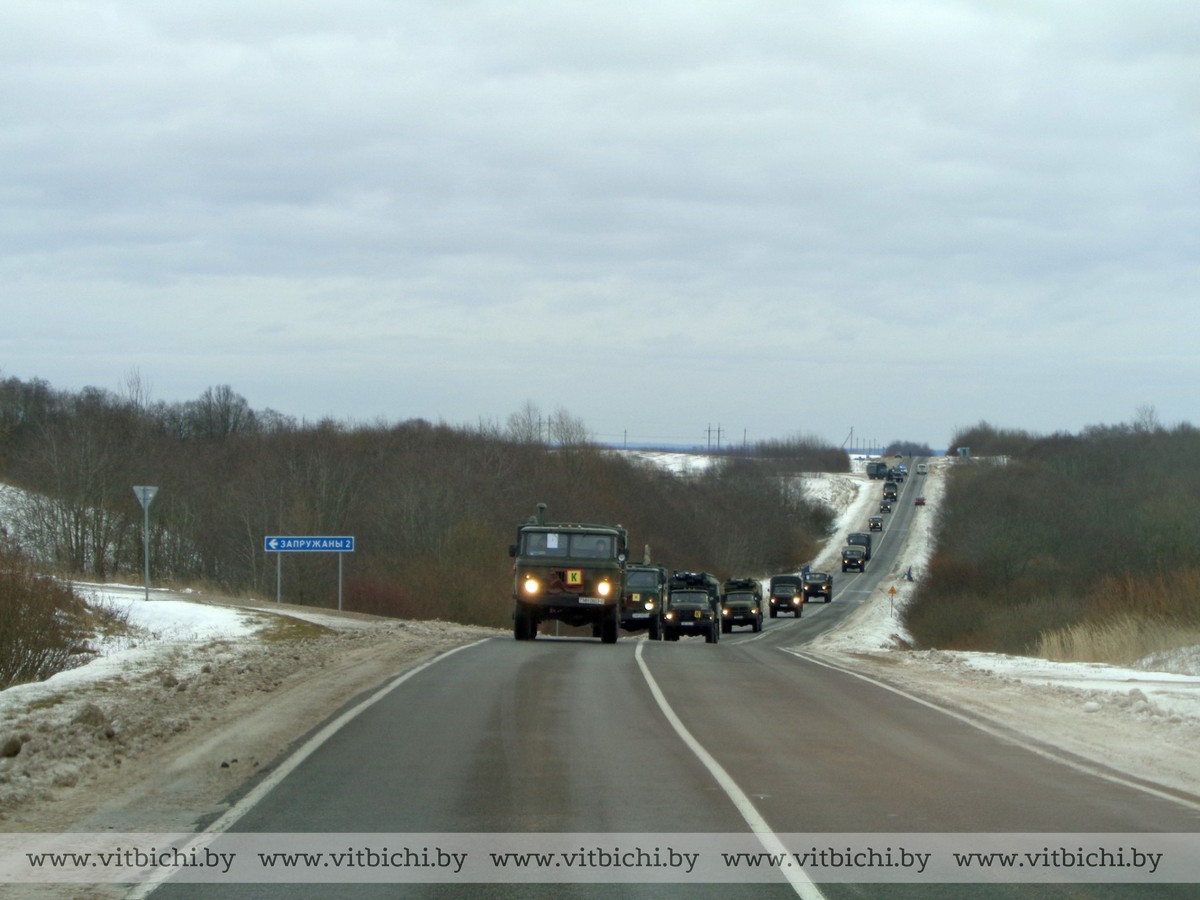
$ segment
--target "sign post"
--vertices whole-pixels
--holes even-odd
[[[343,610],[343,553],[355,551],[355,538],[351,536],[266,536],[264,540],[264,552],[277,553],[277,586],[276,595],[277,603],[281,601],[281,578],[282,554],[292,552],[338,552],[338,611]]]
[[[144,526],[143,530],[144,544],[144,571],[145,601],[149,600],[150,571],[149,566],[149,508],[158,490],[158,486],[134,486],[133,489],[143,509],[144,515]]]

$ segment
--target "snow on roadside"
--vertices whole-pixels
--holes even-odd
[[[945,473],[954,460],[930,460],[928,476],[915,476],[928,505],[917,510],[889,584],[885,583],[850,616],[844,626],[803,646],[804,652],[819,654],[920,695],[992,721],[1040,742],[1051,744],[1129,774],[1193,793],[1200,793],[1200,679],[1200,647],[1159,656],[1131,668],[1089,663],[1065,663],[993,653],[914,650],[898,615],[917,587],[933,550],[937,510],[944,491]],[[838,527],[850,530],[863,521],[869,507],[860,496],[843,508]],[[901,570],[911,564],[915,581],[904,580]],[[874,502],[875,490],[860,491]]]

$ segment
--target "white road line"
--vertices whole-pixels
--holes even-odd
[[[635,652],[635,658],[652,695],[666,718],[678,735],[710,773],[729,798],[767,852],[791,858],[791,853],[729,774],[689,731],[676,714],[666,699],[643,659],[644,642],[639,642]],[[825,900],[824,896],[801,868],[784,868],[779,869],[802,900]]]
[[[456,653],[485,642],[488,638],[453,648],[402,674],[367,698],[323,727],[241,799],[181,850],[186,855],[192,847],[201,848],[232,827],[285,778],[344,726],[415,675]],[[142,900],[170,877],[176,869],[164,867],[153,879],[138,885],[124,900]]]

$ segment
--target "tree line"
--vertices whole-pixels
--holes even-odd
[[[956,434],[949,453],[969,447],[969,458],[952,467],[937,523],[936,548],[927,573],[904,617],[912,634],[924,646],[1037,655],[1059,635],[1111,629],[1168,631],[1194,644],[1200,627],[1200,524],[1193,507],[1200,492],[1200,432],[1190,425],[1163,428],[1151,411],[1143,410],[1133,424],[1086,428],[1082,433],[1042,436],[980,424]]]
[[[649,545],[652,557],[672,567],[708,569],[723,577],[794,569],[814,555],[831,525],[830,511],[805,501],[786,472],[847,470],[846,454],[807,438],[794,443],[784,464],[771,452],[772,466],[751,454],[722,457],[692,473],[675,473],[592,443],[582,422],[562,409],[546,415],[529,402],[504,422],[463,427],[412,420],[396,423],[302,422],[272,410],[255,410],[230,386],[217,386],[184,403],[153,402],[136,375],[119,392],[90,387],[76,392],[56,390],[41,380],[0,379],[0,473],[5,481],[28,492],[19,516],[19,544],[37,560],[73,577],[141,579],[142,513],[133,485],[158,486],[150,514],[152,581],[180,585],[210,585],[226,592],[274,596],[277,560],[262,547],[266,535],[355,535],[357,551],[346,556],[345,607],[388,615],[506,625],[510,608],[511,578],[507,549],[517,526],[545,501],[552,519],[624,524],[637,546]],[[336,569],[326,554],[290,554],[284,562],[285,600],[326,606],[336,594]]]

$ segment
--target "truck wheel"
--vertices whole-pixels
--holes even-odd
[[[752,624],[752,630],[756,633],[761,632],[763,625],[761,617],[758,617]]]
[[[777,617],[777,612],[776,608],[772,607],[769,613],[769,617],[773,619]]]
[[[721,622],[721,632],[725,634],[731,633],[732,627],[732,623],[726,622]]]
[[[651,623],[648,634],[650,640],[659,641],[663,639],[661,622],[654,620]]]
[[[599,625],[601,641],[606,644],[613,644],[617,642],[619,631],[619,617],[614,607],[613,613],[605,617]]]
[[[714,644],[718,642],[720,633],[716,626],[714,625],[709,628],[706,634],[706,643],[710,644]]]
[[[514,614],[514,638],[517,640],[532,640],[536,634],[536,623],[530,614],[521,610],[517,610]]]

